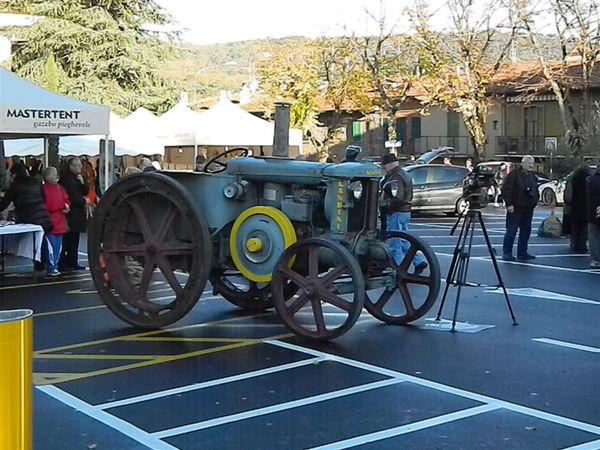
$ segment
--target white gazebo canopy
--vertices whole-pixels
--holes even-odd
[[[11,139],[54,136],[83,135],[109,135],[110,110],[108,106],[93,104],[80,101],[52,92],[19,77],[4,68],[0,68],[0,139]]]
[[[227,147],[240,146],[269,147],[273,146],[274,128],[274,123],[260,118],[244,110],[229,100],[225,95],[221,95],[220,100],[212,107],[202,114],[195,124],[196,142],[197,146],[222,146]],[[298,147],[298,153],[302,154],[302,131],[298,129],[290,129],[289,140],[290,146]]]
[[[196,112],[189,108],[187,94],[182,94],[179,102],[172,108],[159,117],[158,127],[154,134],[159,138],[164,146],[196,146],[195,135],[196,124],[203,113]]]

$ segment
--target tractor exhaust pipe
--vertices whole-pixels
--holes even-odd
[[[275,105],[275,122],[274,127],[273,150],[272,155],[276,157],[289,157],[289,140],[290,118],[290,103],[278,102]]]

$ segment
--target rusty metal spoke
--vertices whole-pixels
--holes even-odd
[[[308,256],[309,278],[314,279],[318,278],[319,274],[318,248],[319,247],[313,246],[308,246]]]
[[[295,315],[298,311],[310,301],[310,299],[307,295],[303,294],[301,294],[287,305],[287,311],[291,317],[292,316]]]
[[[146,242],[153,241],[154,237],[147,218],[146,213],[142,207],[135,198],[131,198],[133,199],[129,199],[128,203],[133,211],[141,231],[143,235]]]
[[[160,225],[155,235],[156,241],[160,243],[164,241],[170,228],[173,223],[175,218],[180,211],[172,204],[174,203],[169,203],[168,210],[164,215],[164,220]]]
[[[178,244],[171,245],[167,245],[160,250],[161,253],[166,256],[173,255],[179,255],[190,254],[194,252],[197,247],[193,244]]]
[[[352,303],[326,290],[320,290],[319,295],[322,300],[330,304],[347,312],[349,312],[354,308]]]
[[[314,296],[311,300],[312,309],[316,327],[317,329],[317,334],[320,336],[324,334],[327,330],[324,318],[324,314],[323,312],[321,303],[319,299]]]
[[[143,301],[146,299],[148,288],[150,284],[151,279],[155,269],[155,263],[153,258],[146,258],[146,260],[143,269],[139,287],[138,294],[140,300]]]
[[[424,285],[430,285],[434,282],[430,277],[420,276],[422,275],[411,274],[406,272],[400,274],[400,281],[404,283]]]
[[[396,289],[385,289],[375,304],[375,310],[381,312],[392,296],[395,290]]]
[[[415,309],[410,291],[408,289],[404,284],[400,284],[398,287],[400,293],[406,309],[407,315],[411,315],[415,314]]]
[[[347,272],[347,268],[345,264],[341,263],[326,274],[320,279],[320,284],[325,287],[332,285],[334,281]]]
[[[125,256],[146,256],[146,245],[142,244],[137,244],[135,245],[129,245],[123,246],[118,248],[104,247],[102,251],[107,254],[119,254]]]
[[[304,276],[285,266],[279,267],[279,272],[281,273],[290,280],[300,287],[303,287],[307,285],[308,281]]]
[[[400,271],[402,272],[406,272],[410,266],[414,257],[418,251],[418,247],[415,245],[411,243],[410,247],[409,248],[401,262],[399,266]]]
[[[161,255],[156,255],[156,262],[163,275],[177,296],[181,295],[183,291],[182,287],[175,276],[174,272],[168,259]]]

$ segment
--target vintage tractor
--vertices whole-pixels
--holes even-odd
[[[274,154],[284,156],[251,157],[246,149],[233,149],[223,152],[207,162],[203,173],[166,171],[131,175],[117,182],[107,190],[96,209],[88,234],[89,265],[94,282],[104,302],[121,319],[138,327],[153,328],[169,325],[187,314],[203,294],[208,279],[213,291],[244,310],[262,311],[274,306],[283,323],[297,335],[314,339],[332,339],[348,331],[360,316],[363,306],[375,317],[387,323],[404,324],[422,317],[434,304],[440,287],[439,265],[435,255],[427,244],[413,235],[397,232],[383,236],[377,225],[382,170],[373,163],[333,164],[296,160],[286,157],[287,145],[276,122]],[[409,243],[402,264],[396,265],[384,239],[401,238]],[[411,261],[418,251],[429,265],[423,273],[416,273]]]

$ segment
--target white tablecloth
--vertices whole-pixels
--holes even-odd
[[[41,247],[44,233],[41,225],[25,224],[2,225],[0,222],[0,239],[4,239],[4,252],[38,261],[41,261]],[[35,255],[33,255],[33,243],[35,235]]]

